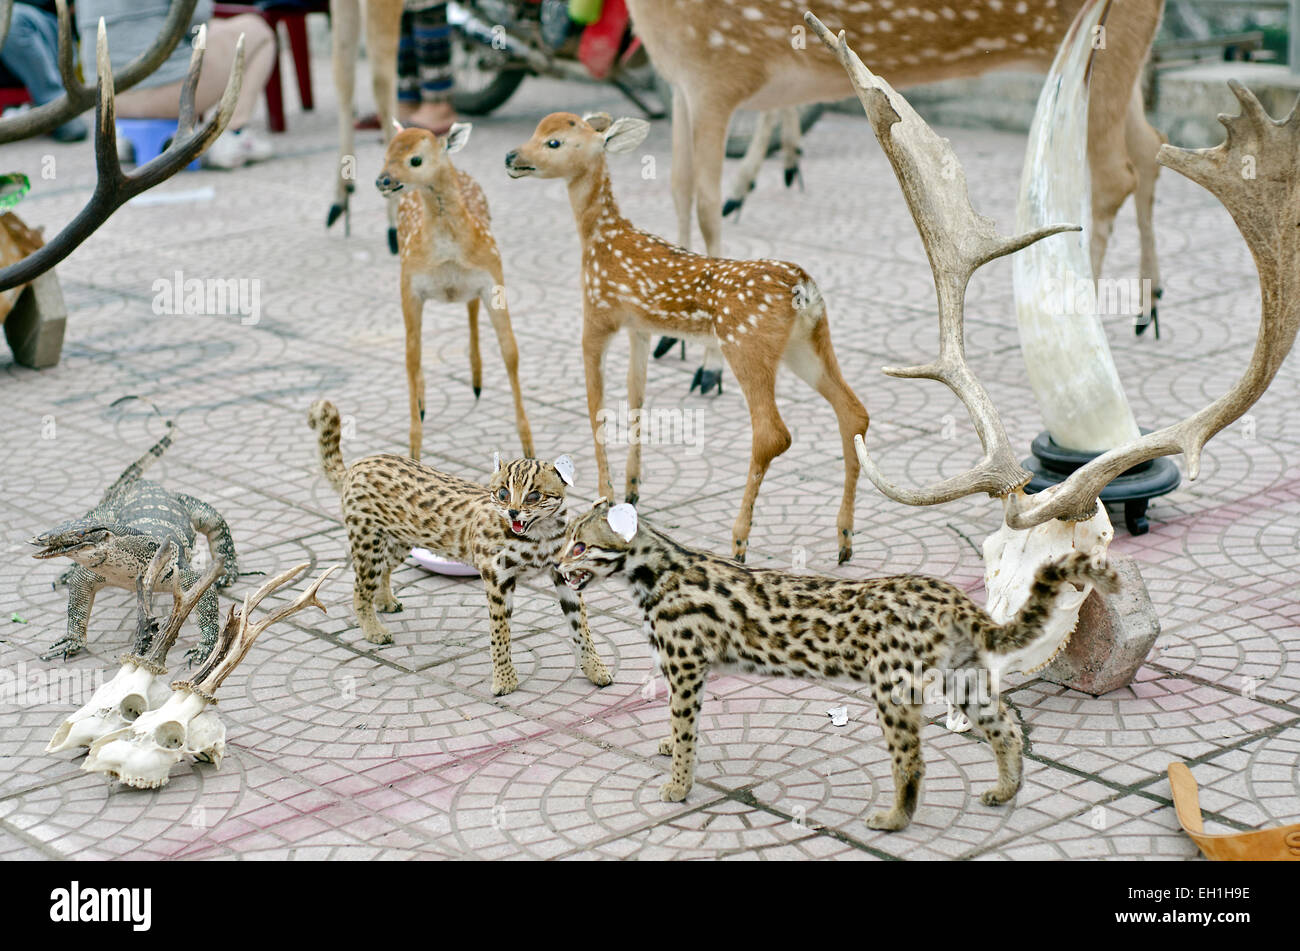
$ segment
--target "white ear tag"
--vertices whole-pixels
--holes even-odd
[[[502,469],[501,463],[500,452],[494,452],[494,472],[498,472]]]
[[[570,457],[566,455],[562,455],[555,460],[553,464],[564,483],[568,486],[574,486],[575,469],[574,464]]]
[[[637,532],[637,514],[634,506],[627,502],[611,507],[607,515],[607,522],[613,531],[619,535],[625,542],[630,542]]]

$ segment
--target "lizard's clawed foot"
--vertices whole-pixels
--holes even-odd
[[[61,656],[65,661],[80,652],[85,646],[85,641],[70,635],[64,637],[57,641],[46,651],[41,656],[42,660],[49,661]]]

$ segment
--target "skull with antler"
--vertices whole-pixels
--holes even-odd
[[[984,545],[990,612],[995,618],[1012,614],[1027,593],[1028,579],[1038,564],[1073,547],[1105,552],[1113,534],[1099,493],[1116,477],[1135,466],[1164,455],[1185,453],[1189,479],[1197,478],[1201,448],[1214,435],[1236,420],[1263,395],[1295,341],[1300,315],[1300,119],[1296,110],[1282,123],[1271,119],[1250,92],[1235,82],[1229,83],[1243,110],[1239,117],[1221,117],[1228,140],[1217,148],[1195,151],[1163,146],[1157,161],[1204,186],[1227,207],[1255,257],[1263,300],[1259,337],[1248,370],[1230,391],[1182,422],[1132,439],[1094,458],[1062,483],[1030,497],[1022,491],[1032,476],[1018,463],[1001,420],[986,390],[966,364],[962,306],[968,281],[979,266],[1076,226],[1055,224],[1008,239],[972,209],[964,175],[948,142],[935,134],[890,85],[869,71],[841,34],[834,36],[811,12],[804,18],[845,67],[876,135],[897,176],[928,255],[938,295],[940,340],[939,359],[923,366],[883,369],[889,376],[932,379],[945,383],[965,404],[984,450],[983,459],[971,470],[922,489],[901,488],[886,479],[859,435],[854,442],[864,473],[884,495],[908,505],[934,505],[983,492],[1004,502],[1004,526]],[[1067,594],[1074,606],[1058,604],[1061,630],[1032,657],[1017,658],[1008,669],[1031,671],[1045,664],[1069,637],[1086,591]],[[1248,181],[1240,173],[1246,155],[1254,159],[1257,177]]]
[[[136,638],[131,652],[122,656],[119,672],[96,691],[87,704],[63,721],[46,747],[46,753],[90,746],[101,737],[126,727],[147,711],[159,708],[172,693],[165,679],[167,654],[176,641],[184,621],[206,591],[220,576],[224,568],[224,559],[217,558],[200,580],[187,591],[182,592],[178,573],[175,569],[176,549],[172,542],[158,547],[150,564],[136,581],[138,617]],[[153,613],[154,591],[169,571],[173,588],[173,608],[164,625]]]
[[[225,728],[212,706],[216,704],[215,692],[230,673],[239,665],[258,636],[273,624],[311,605],[326,611],[316,595],[320,587],[335,568],[328,568],[293,602],[274,611],[257,623],[251,623],[251,611],[273,592],[293,581],[309,566],[305,562],[266,582],[258,591],[246,597],[242,609],[232,609],[215,648],[192,679],[172,683],[171,692],[162,704],[139,715],[132,724],[100,737],[91,746],[83,770],[103,773],[135,788],[154,788],[167,784],[170,768],[187,754],[219,766],[225,750]],[[175,625],[179,630],[184,614]]]

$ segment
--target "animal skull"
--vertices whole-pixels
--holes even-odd
[[[88,747],[103,736],[120,730],[136,720],[143,713],[160,707],[172,693],[168,683],[153,669],[141,665],[139,658],[127,657],[113,679],[100,686],[88,702],[61,723],[45,749],[51,753],[79,747]]]

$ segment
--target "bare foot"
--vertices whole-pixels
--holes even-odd
[[[428,129],[439,135],[445,134],[452,124],[457,121],[457,116],[454,108],[450,102],[423,102],[402,119],[404,123]]]

